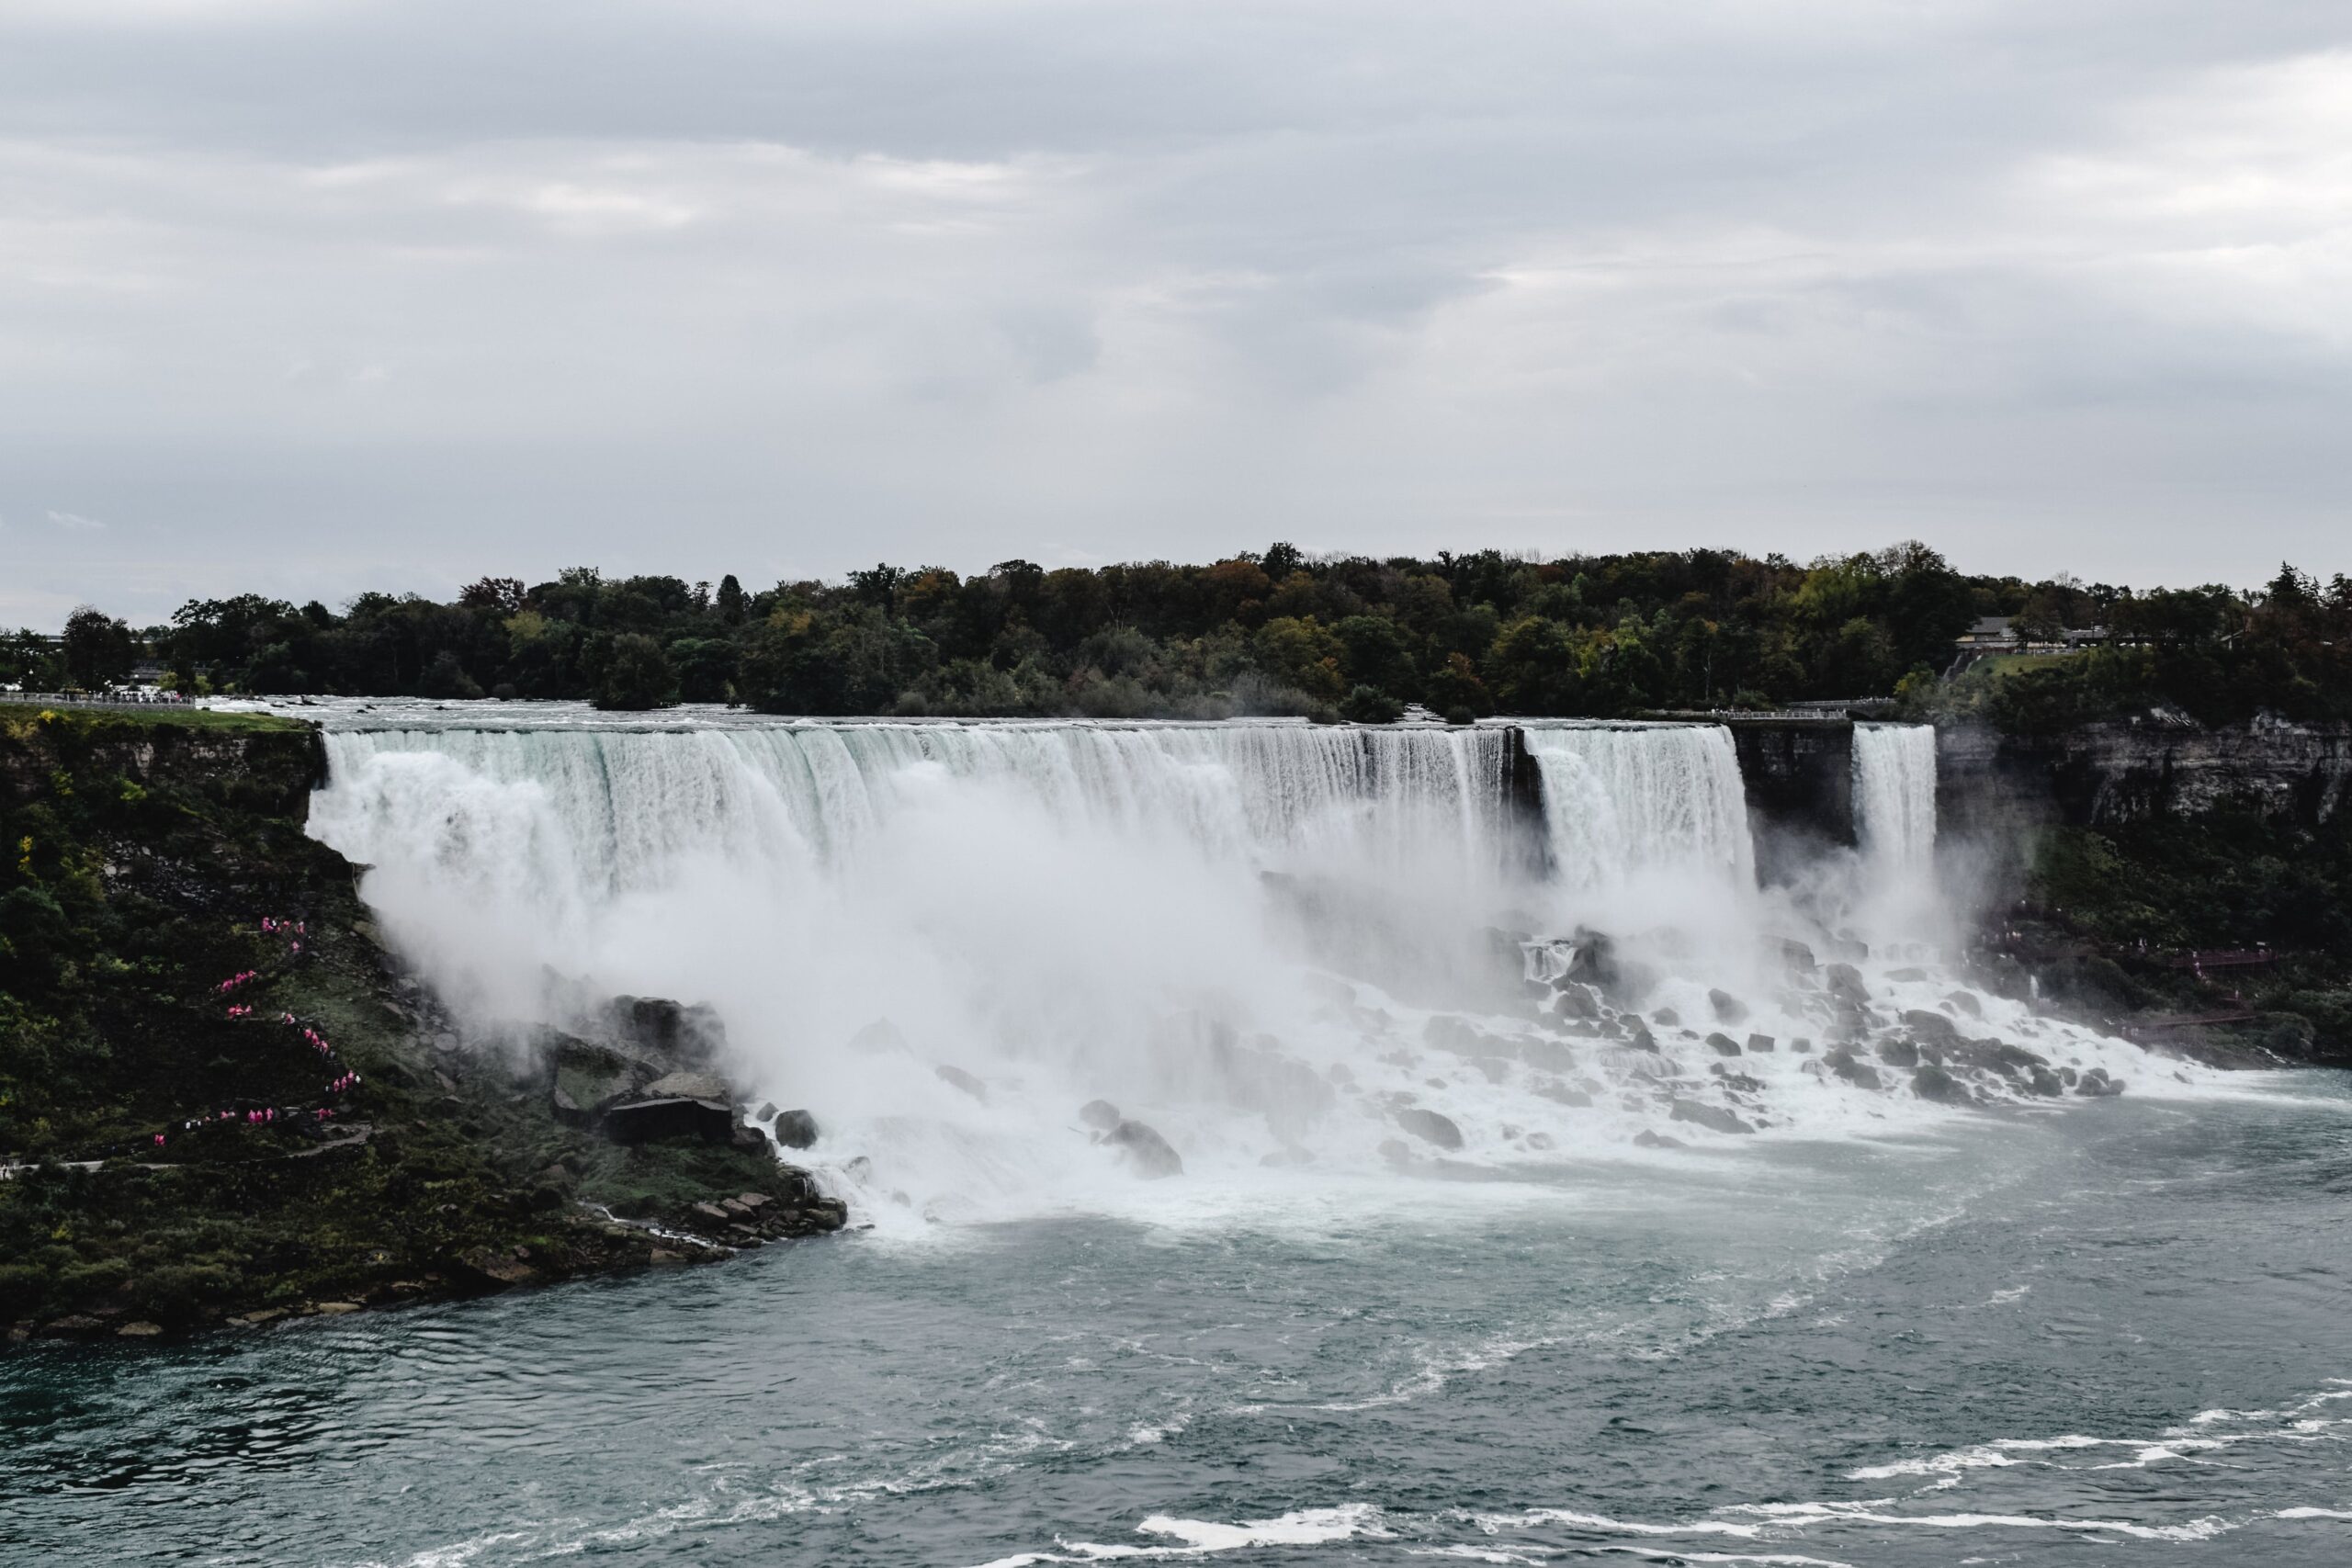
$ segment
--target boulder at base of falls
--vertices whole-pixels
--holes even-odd
[[[1891,1066],[1906,1069],[1918,1067],[1921,1059],[1919,1046],[1911,1040],[1887,1040],[1879,1045],[1876,1055]]]
[[[602,1109],[614,1102],[641,1096],[643,1085],[654,1075],[648,1066],[616,1051],[547,1030],[537,1043],[548,1069],[550,1108],[557,1120],[573,1127],[594,1126]]]
[[[1408,1108],[1396,1112],[1396,1121],[1400,1128],[1431,1144],[1450,1151],[1460,1151],[1464,1146],[1464,1139],[1459,1128],[1452,1120],[1440,1113],[1421,1108]]]
[[[985,1085],[977,1077],[955,1066],[943,1064],[934,1066],[935,1077],[984,1103],[988,1102]]]
[[[1743,1055],[1741,1046],[1727,1035],[1718,1032],[1712,1032],[1705,1036],[1705,1043],[1718,1055],[1726,1057],[1734,1057]]]
[[[1555,1081],[1537,1083],[1532,1091],[1542,1097],[1567,1106],[1579,1108],[1590,1106],[1594,1101],[1591,1094]]]
[[[645,1099],[684,1098],[728,1102],[733,1098],[730,1086],[718,1075],[702,1071],[677,1071],[666,1075],[647,1085],[642,1092]]]
[[[1152,1179],[1181,1175],[1183,1168],[1180,1156],[1157,1131],[1139,1122],[1124,1119],[1102,1137],[1103,1143],[1118,1148],[1133,1171],[1142,1179]]]
[[[1940,1013],[1920,1010],[1906,1010],[1902,1016],[1902,1021],[1923,1042],[1939,1045],[1955,1042],[1960,1038],[1958,1030],[1951,1019]]]
[[[771,1101],[763,1101],[762,1105],[752,1113],[754,1120],[763,1122],[770,1121],[778,1114],[778,1108]]]
[[[1954,991],[1947,995],[1946,1001],[1959,1012],[1972,1018],[1982,1018],[1982,1008],[1977,997],[1967,991]]]
[[[1117,1107],[1105,1100],[1096,1099],[1080,1107],[1078,1115],[1083,1124],[1098,1133],[1108,1133],[1115,1129],[1123,1119]]]
[[[1865,1089],[1877,1089],[1883,1088],[1883,1081],[1875,1069],[1859,1061],[1851,1051],[1841,1047],[1826,1054],[1822,1060],[1839,1078]]]
[[[1600,1018],[1600,1005],[1592,991],[1583,985],[1573,982],[1563,982],[1551,1003],[1551,1010],[1563,1019],[1591,1021]]]
[[[669,998],[620,996],[607,1003],[605,1024],[621,1044],[693,1066],[704,1066],[724,1055],[727,1042],[723,1023],[715,1010],[706,1005],[685,1006]]]
[[[1681,1021],[1678,1010],[1669,1007],[1657,1009],[1652,1015],[1653,1021],[1661,1027],[1679,1027]]]
[[[1773,1053],[1776,1049],[1776,1043],[1773,1036],[1760,1033],[1751,1033],[1747,1037],[1746,1049],[1748,1053]]]
[[[2124,1092],[2125,1086],[2122,1080],[2110,1077],[2104,1068],[2092,1067],[2084,1074],[2075,1091],[2079,1096],[2098,1098],[2118,1096]]]
[[[1917,1067],[1912,1077],[1911,1086],[1917,1098],[1943,1104],[1962,1105],[1973,1103],[1973,1097],[1964,1085],[1941,1067],[1930,1064]]]
[[[1839,962],[1824,965],[1821,971],[1826,987],[1834,995],[1859,1005],[1868,1001],[1868,988],[1859,970],[1849,964]]]
[[[813,1145],[820,1136],[820,1128],[812,1113],[805,1109],[794,1109],[778,1112],[775,1118],[772,1130],[776,1142],[783,1146],[805,1150]]]
[[[1711,989],[1708,994],[1711,1006],[1717,1020],[1726,1024],[1736,1025],[1745,1021],[1749,1015],[1749,1009],[1736,998],[1720,989]]]
[[[1646,1129],[1635,1134],[1632,1141],[1638,1147],[1679,1149],[1689,1146],[1680,1140]]]
[[[1724,1134],[1749,1134],[1756,1130],[1730,1110],[1685,1098],[1676,1098],[1670,1103],[1670,1118],[1675,1121],[1690,1122]]]
[[[2064,1087],[2060,1078],[2046,1066],[2035,1066],[2029,1068],[2029,1086],[2030,1092],[2039,1097],[2054,1098],[2063,1095]]]

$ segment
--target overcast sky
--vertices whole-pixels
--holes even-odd
[[[0,6],[0,621],[54,626],[78,601],[154,620],[188,597],[249,590],[336,603],[367,587],[443,594],[485,572],[539,580],[570,564],[763,583],[873,562],[1205,558],[1272,542],[1372,553],[1715,545],[1805,557],[1921,536],[1965,568],[2132,582],[2265,580],[2281,560],[2352,572],[2352,8],[2340,0],[1592,0],[1551,4],[603,1],[9,0]]]

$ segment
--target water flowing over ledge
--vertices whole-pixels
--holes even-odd
[[[1838,1137],[1928,1129],[1974,1105],[2134,1090],[2192,1093],[2204,1076],[1986,991],[1938,956],[1951,931],[1934,889],[1934,735],[1920,728],[1863,726],[1853,752],[1860,852],[1827,852],[1800,887],[1761,889],[1736,753],[1720,726],[1555,724],[1372,728],[1257,724],[770,722],[684,728],[331,728],[331,784],[314,798],[312,832],[361,864],[389,933],[487,1038],[527,1021],[562,1022],[567,996],[658,993],[716,1005],[761,1094],[817,1111],[819,1166],[867,1213],[952,1215],[1092,1199],[1132,1156],[1076,1125],[1077,1108],[1098,1100],[1151,1125],[1193,1177],[1232,1181],[1267,1167],[1329,1172],[1518,1166],[1590,1156],[1652,1158],[1760,1133]]]

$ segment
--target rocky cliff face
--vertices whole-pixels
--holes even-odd
[[[838,1229],[845,1215],[736,1116],[733,1090],[710,1074],[648,1100],[716,1113],[627,1141],[558,1118],[541,1056],[463,1048],[424,990],[386,954],[355,891],[354,868],[302,831],[309,794],[324,763],[317,733],[278,719],[0,710],[0,1346],[41,1334],[145,1337],[219,1324],[494,1290],[599,1269],[714,1259],[770,1240]],[[631,998],[627,1021],[667,1049],[695,1010]]]
[[[1853,725],[1849,719],[1734,718],[1725,721],[1732,735],[1754,832],[1758,875],[1767,885],[1788,882],[1829,847],[1854,845]]]
[[[2051,737],[2014,738],[1979,728],[1954,728],[1939,735],[1939,816],[1950,829],[1964,831],[2057,823],[2084,828],[2198,815],[2226,805],[2246,805],[2265,818],[2312,827],[2332,819],[2342,805],[2352,773],[2352,729],[2311,728],[2276,722],[2223,729],[2144,720],[2095,724]]]

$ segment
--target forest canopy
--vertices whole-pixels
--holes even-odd
[[[2352,709],[2352,586],[2285,569],[2264,589],[2150,590],[1962,574],[1925,544],[1811,561],[1702,549],[1542,558],[1494,550],[1419,558],[1310,557],[1286,543],[1198,566],[1156,561],[1051,570],[1015,558],[968,577],[944,568],[878,565],[838,581],[783,581],[763,589],[571,569],[544,582],[485,576],[449,602],[365,592],[337,611],[253,595],[191,602],[141,637],[94,610],[78,611],[65,646],[25,633],[0,645],[0,675],[96,684],[121,671],[141,639],[181,690],[260,694],[583,699],[630,710],[695,701],[801,715],[1392,717],[1408,703],[1456,718],[1494,714],[1607,716],[1895,697],[1916,713],[1975,716],[2023,729],[2165,705],[2212,723],[2273,711],[2290,718],[2339,718]],[[1957,680],[1957,638],[1984,616],[2007,616],[2028,637],[2104,627],[2105,641],[2066,657],[1982,662]]]

